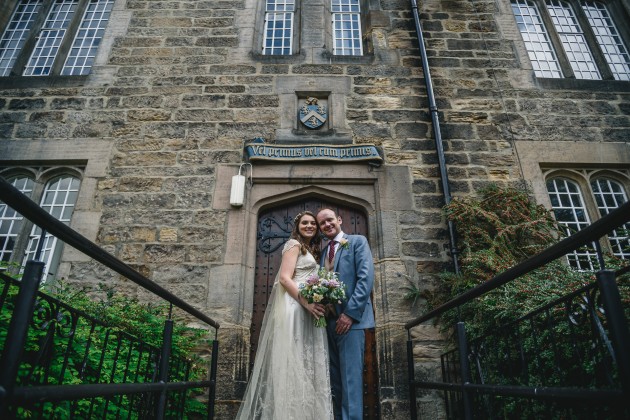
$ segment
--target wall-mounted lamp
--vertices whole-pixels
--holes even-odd
[[[253,183],[253,166],[249,163],[244,163],[240,165],[238,175],[233,176],[231,186],[230,201],[230,205],[236,207],[241,207],[244,203],[245,192],[246,176],[241,174],[242,167],[246,165],[250,165],[250,182]]]

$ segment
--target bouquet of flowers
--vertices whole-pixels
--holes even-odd
[[[342,303],[346,298],[346,285],[338,279],[338,274],[334,272],[328,272],[325,268],[321,268],[318,273],[309,277],[306,282],[299,285],[299,294],[305,298],[310,303],[320,303],[325,305],[331,303]],[[315,321],[315,327],[325,327],[327,324],[325,317],[321,317]]]

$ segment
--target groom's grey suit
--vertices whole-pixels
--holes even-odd
[[[346,285],[347,300],[340,304],[335,304],[338,315],[345,314],[354,320],[349,333],[339,335],[335,332],[336,326],[336,319],[329,319],[327,329],[329,344],[331,381],[335,411],[335,418],[346,420],[355,419],[359,420],[363,418],[363,372],[365,341],[365,334],[364,330],[375,326],[373,309],[370,295],[373,287],[374,275],[374,267],[371,253],[366,237],[359,235],[347,235],[343,233],[343,238],[348,241],[346,247],[339,243],[335,254],[333,267],[327,266],[339,274],[339,279]],[[325,266],[330,246],[326,246],[322,256],[321,266]]]

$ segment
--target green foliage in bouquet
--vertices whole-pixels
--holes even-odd
[[[309,277],[306,282],[299,285],[299,294],[303,297],[310,303],[319,303],[324,305],[333,304],[341,304],[346,298],[346,285],[340,281],[336,272],[330,272],[322,267],[317,273]],[[325,317],[321,317],[315,320],[315,326],[324,328],[327,324]]]

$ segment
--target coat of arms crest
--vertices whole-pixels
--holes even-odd
[[[299,119],[307,128],[314,129],[321,127],[327,120],[328,112],[325,106],[318,105],[318,99],[314,97],[308,97],[300,108],[299,113]]]

